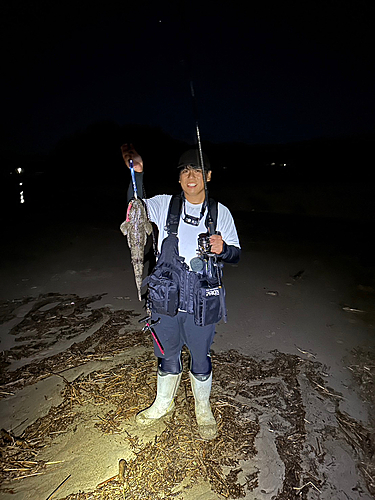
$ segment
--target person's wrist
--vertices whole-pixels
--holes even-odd
[[[225,257],[227,253],[227,245],[224,240],[223,242],[223,246],[222,251],[220,254],[217,255],[221,258]]]

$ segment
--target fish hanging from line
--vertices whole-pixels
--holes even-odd
[[[139,301],[141,301],[141,292],[143,271],[144,259],[144,250],[147,240],[147,235],[150,235],[152,231],[152,226],[148,218],[144,202],[138,197],[131,200],[128,205],[126,220],[121,224],[120,229],[123,234],[126,235],[131,254],[131,261],[133,266]]]

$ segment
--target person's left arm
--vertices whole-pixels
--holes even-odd
[[[217,224],[218,234],[213,235],[210,237],[211,251],[217,255],[223,262],[236,264],[240,260],[241,250],[237,233],[233,218],[229,210],[224,205],[218,204],[218,219]]]
[[[212,253],[216,253],[221,260],[227,263],[232,263],[234,264],[239,262],[241,253],[241,248],[234,245],[228,245],[223,239],[221,235],[215,234],[210,237],[211,249]]]

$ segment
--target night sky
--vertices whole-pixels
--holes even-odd
[[[31,153],[46,153],[61,140],[97,122],[108,121],[123,125],[134,123],[158,127],[175,138],[193,142],[194,128],[188,74],[192,75],[198,101],[201,133],[204,139],[217,143],[236,141],[251,144],[279,144],[325,137],[336,137],[374,132],[375,100],[374,95],[375,3],[370,1],[280,2],[263,2],[261,7],[249,2],[247,9],[234,2],[184,2],[146,2],[61,2],[20,0],[9,2],[2,9],[2,67],[6,85],[3,91],[1,146],[3,150]]]

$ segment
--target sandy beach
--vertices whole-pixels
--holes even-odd
[[[375,357],[375,308],[374,261],[367,241],[373,219],[360,213],[334,211],[318,213],[322,206],[313,195],[309,198],[299,191],[293,206],[304,203],[304,213],[293,211],[287,189],[279,191],[278,213],[273,205],[276,196],[265,197],[264,188],[257,186],[249,195],[248,203],[233,198],[232,208],[242,245],[241,263],[225,266],[224,279],[227,295],[228,323],[219,323],[213,346],[213,376],[212,407],[219,424],[219,437],[210,444],[199,439],[194,418],[187,363],[177,397],[175,413],[147,432],[141,432],[134,424],[134,415],[154,400],[156,368],[150,336],[142,331],[139,321],[145,314],[142,302],[138,302],[127,242],[118,229],[123,213],[68,210],[57,214],[26,210],[3,225],[2,263],[0,272],[2,380],[0,408],[2,435],[2,480],[0,495],[4,500],[173,498],[191,500],[213,500],[223,498],[244,498],[254,500],[314,499],[327,500],[369,500],[375,496],[375,444],[374,397]],[[119,477],[119,460],[126,460],[124,478]],[[267,205],[267,210],[256,205],[257,200]],[[348,199],[342,189],[336,196]]]

